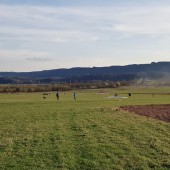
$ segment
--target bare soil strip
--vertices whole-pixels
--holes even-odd
[[[166,104],[164,105],[148,105],[140,106],[142,105],[130,106],[121,106],[120,108],[127,111],[136,113],[137,114],[144,116],[151,117],[155,119],[158,119],[166,122],[170,122],[170,104]]]

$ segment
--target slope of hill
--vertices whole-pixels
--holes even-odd
[[[150,64],[137,64],[122,66],[99,67],[91,67],[93,68],[85,67],[78,67],[67,69],[57,69],[40,71],[28,72],[0,72],[0,78],[4,77],[7,78],[15,77],[16,78],[25,79],[37,80],[41,81],[41,79],[52,79],[53,81],[60,80],[67,80],[71,77],[76,80],[127,80],[131,80],[138,77],[138,78],[142,77],[157,78],[163,77],[165,75],[170,74],[170,62],[160,62],[156,63],[154,62]],[[7,83],[7,79],[5,79],[5,83],[6,81]],[[3,79],[1,83],[3,82],[4,78]]]

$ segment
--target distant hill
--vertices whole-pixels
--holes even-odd
[[[131,80],[136,78],[145,77],[154,78],[158,78],[165,75],[170,74],[170,62],[158,62],[156,63],[154,62],[150,64],[137,64],[122,66],[99,67],[78,67],[67,69],[66,68],[60,69],[46,70],[42,71],[24,72],[0,72],[0,83],[3,84],[9,82],[9,83],[14,82],[18,82],[22,83],[22,81],[25,82],[35,83],[40,82],[40,83],[44,81],[48,83],[48,82],[65,81],[69,81],[70,78],[76,80],[80,81],[97,80],[127,80]]]

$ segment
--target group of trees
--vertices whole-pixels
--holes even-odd
[[[70,83],[60,84],[26,84],[16,84],[0,85],[0,93],[8,93],[25,92],[42,92],[59,91],[66,91],[76,89],[90,89],[107,88],[114,88],[122,86],[129,85],[129,82],[124,81],[122,82],[113,82],[105,81],[107,82],[99,81],[98,82],[80,83],[74,83],[68,84]]]

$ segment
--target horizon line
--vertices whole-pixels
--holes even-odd
[[[117,67],[121,66],[119,67],[134,65],[141,65],[152,64],[161,63],[165,63],[170,62],[170,61],[152,61],[154,62],[144,63],[139,63],[141,64],[137,63],[139,64],[135,63],[131,64],[120,65],[116,65],[102,66],[90,66],[92,67],[88,66],[90,67],[84,66],[78,66],[67,68],[62,67],[60,68],[47,69],[41,70],[27,71],[0,71],[2,73],[6,73],[4,72],[8,73],[10,72],[17,73],[22,73],[37,72],[45,71],[56,70],[65,69],[67,70],[77,68],[95,68],[110,67],[114,67],[119,66]]]

